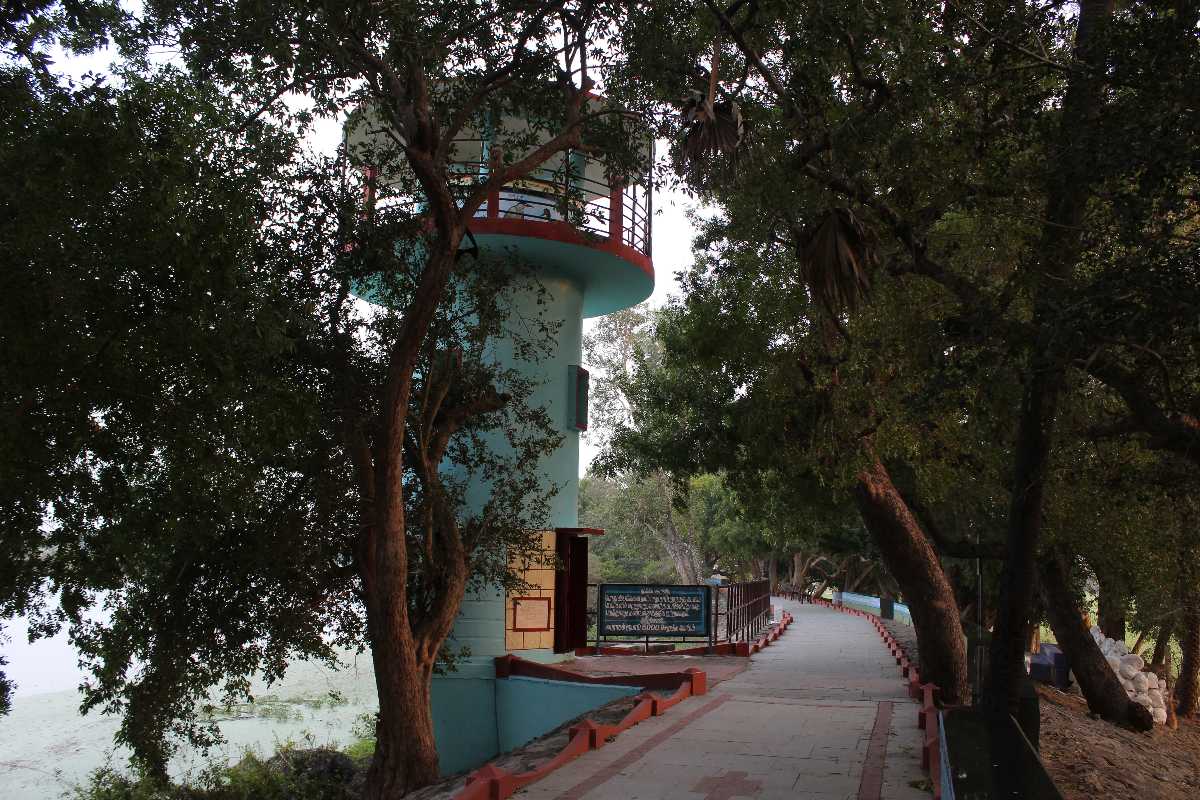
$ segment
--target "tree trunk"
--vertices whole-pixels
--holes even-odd
[[[769,556],[768,565],[768,573],[769,589],[772,594],[776,591],[778,584],[778,556],[773,553]]]
[[[440,520],[432,556],[440,568],[426,571],[424,589],[433,599],[416,620],[408,609],[409,568],[405,492],[404,440],[418,352],[432,321],[434,309],[415,302],[389,357],[389,378],[382,390],[375,445],[368,447],[357,431],[347,437],[359,482],[362,522],[354,553],[355,566],[360,578],[380,709],[376,727],[376,746],[362,794],[369,800],[393,798],[436,781],[440,774],[433,728],[430,690],[433,665],[460,609],[466,586],[468,560],[453,517],[435,498],[443,496],[436,473],[445,451],[427,454],[427,462],[413,464]],[[417,300],[434,306],[449,276],[462,229],[456,228],[440,258],[431,256],[417,291]]]
[[[696,583],[691,561],[681,547],[670,548],[673,564],[680,584],[689,585]]]
[[[862,585],[864,580],[870,576],[876,566],[874,562],[867,562],[860,573],[848,582],[845,590],[849,592],[857,592]]]
[[[429,577],[425,589],[435,597],[432,604],[416,621],[409,614],[406,585],[387,577],[397,564],[397,551],[407,548],[403,528],[381,522],[375,530],[388,531],[389,535],[373,548],[373,555],[360,559],[368,628],[380,710],[376,726],[376,748],[367,776],[364,797],[368,800],[389,800],[436,781],[439,777],[439,759],[434,736],[431,702],[431,679],[438,654],[460,610],[468,578],[467,555],[451,518],[439,525],[438,543],[433,552],[442,568]],[[366,533],[361,548],[374,541],[374,535]]]
[[[830,578],[828,577],[821,581],[814,589],[811,595],[814,598],[821,598],[830,583]]]
[[[997,619],[990,650],[989,704],[995,709],[1009,713],[1015,712],[1021,684],[1025,677],[1024,664],[1025,644],[1034,592],[1035,554],[1042,527],[1043,492],[1051,450],[1051,436],[1062,378],[1061,367],[1054,367],[1035,357],[1033,371],[1024,394],[1016,446],[1013,493],[1007,542],[1007,555],[1001,575]]]
[[[1110,575],[1104,575],[1097,573],[1099,587],[1098,604],[1098,625],[1104,636],[1124,643],[1127,634],[1126,617],[1128,598],[1124,590],[1122,581]]]
[[[1042,529],[1045,482],[1048,475],[1057,408],[1065,376],[1065,354],[1060,351],[1063,334],[1056,329],[1062,297],[1081,252],[1084,215],[1096,175],[1094,148],[1087,146],[1088,135],[1103,106],[1105,88],[1101,71],[1086,69],[1072,74],[1065,93],[1058,136],[1059,152],[1047,177],[1048,199],[1039,252],[1040,262],[1032,289],[1036,337],[1030,348],[1014,452],[1013,487],[1008,526],[1007,557],[1001,574],[997,621],[992,637],[989,706],[1008,713],[1016,712],[1020,686],[1024,679],[1024,638],[1034,593],[1035,557]],[[1074,54],[1078,61],[1090,64],[1103,61],[1098,30],[1113,13],[1113,0],[1081,0]]]
[[[671,558],[681,585],[697,585],[705,576],[699,575],[700,568],[699,559],[694,547],[679,532],[674,520],[673,513],[668,505],[664,527],[662,531],[654,531]],[[668,496],[666,501],[669,505],[670,500]]]
[[[799,592],[803,592],[808,584],[808,575],[812,567],[820,557],[819,555],[807,557],[802,553],[794,553],[792,559],[792,569],[791,582],[793,590]]]
[[[434,738],[431,705],[432,663],[420,664],[414,654],[402,655],[392,659],[380,655],[381,647],[372,650],[381,710],[376,725],[376,749],[368,772],[366,797],[376,800],[389,800],[400,797],[413,789],[435,782],[439,776],[439,760]]]
[[[1050,553],[1040,563],[1040,587],[1051,626],[1087,701],[1090,710],[1105,719],[1143,731],[1150,730],[1154,724],[1149,710],[1131,701],[1092,636],[1070,588],[1068,571],[1058,554]]]
[[[965,641],[952,588],[926,535],[894,485],[886,469],[877,457],[873,463],[856,476],[855,498],[865,526],[879,549],[889,572],[897,581],[910,609],[917,635],[922,677],[940,687],[943,700],[948,704],[966,703],[970,698]]]
[[[1141,630],[1132,647],[1130,647],[1130,652],[1136,654],[1141,655],[1141,650],[1145,641],[1147,633],[1147,630]]]
[[[812,594],[812,597],[819,598],[826,590],[832,584],[839,580],[847,566],[851,557],[847,557],[839,564],[834,564],[835,569],[827,575],[816,588]]]
[[[1189,591],[1188,604],[1182,615],[1183,633],[1181,639],[1182,661],[1178,677],[1176,681],[1175,697],[1177,701],[1177,714],[1181,717],[1192,717],[1200,708],[1200,610],[1197,606],[1197,594],[1193,591]]]
[[[381,512],[373,524],[364,525],[356,555],[363,588],[368,631],[380,710],[376,725],[376,748],[368,772],[364,795],[370,800],[386,800],[436,781],[439,775],[438,756],[434,740],[430,701],[431,660],[423,665],[410,625],[406,584],[388,574],[405,564],[407,557],[402,503],[388,485],[381,485],[376,491],[388,499],[379,504],[385,508],[401,502],[396,518]]]
[[[1175,705],[1175,703],[1170,701],[1174,696],[1174,680],[1172,674],[1171,664],[1169,660],[1163,665],[1160,678],[1165,681],[1165,689],[1163,692],[1164,697],[1169,699],[1166,704],[1167,718],[1166,725],[1171,730],[1178,730],[1178,720]]]
[[[1162,622],[1159,629],[1150,663],[1152,667],[1156,669],[1165,664],[1169,653],[1169,644],[1175,628],[1177,616],[1173,614]]]

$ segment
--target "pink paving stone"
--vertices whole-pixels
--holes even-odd
[[[747,773],[743,771],[730,771],[718,776],[708,777],[697,783],[691,792],[704,794],[704,800],[731,800],[736,797],[751,797],[759,793],[762,788],[762,781],[747,780]]]
[[[920,769],[921,733],[916,726],[916,705],[906,698],[906,681],[869,620],[823,607],[776,599],[776,603],[795,617],[786,634],[748,660],[734,657],[672,658],[633,656],[580,658],[574,668],[598,675],[636,667],[639,672],[674,672],[695,665],[709,673],[710,694],[684,701],[663,716],[644,721],[602,749],[587,754],[516,795],[529,800],[683,800],[753,798],[757,800],[929,800],[929,794],[912,787],[924,777]]]

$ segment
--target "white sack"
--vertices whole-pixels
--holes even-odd
[[[1122,665],[1128,664],[1132,666],[1137,670],[1141,671],[1146,666],[1144,661],[1138,654],[1128,654],[1121,657],[1120,661]]]

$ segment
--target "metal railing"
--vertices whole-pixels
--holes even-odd
[[[725,616],[726,622],[725,641],[752,641],[770,625],[770,582],[766,580],[759,581],[728,585],[727,590],[728,609]]]
[[[650,255],[652,206],[649,175],[635,182],[591,178],[586,176],[587,162],[573,158],[568,152],[558,168],[542,167],[521,178],[516,179],[493,192],[475,214],[475,218],[518,219],[537,222],[566,222],[592,236],[621,243],[645,255]],[[484,160],[453,161],[450,166],[460,193],[464,197],[487,180],[492,166]]]

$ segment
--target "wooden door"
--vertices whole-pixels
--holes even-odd
[[[559,653],[569,652],[587,645],[587,606],[588,556],[587,537],[561,530],[556,534],[556,554],[560,565],[555,575],[554,652]]]

